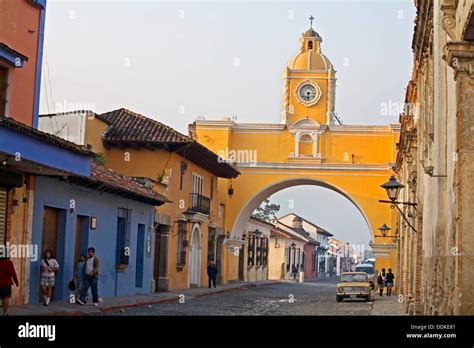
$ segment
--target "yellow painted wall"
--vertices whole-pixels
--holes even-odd
[[[227,148],[237,150],[256,150],[258,165],[254,167],[238,167],[241,172],[239,177],[230,181],[235,192],[231,198],[226,193],[230,184],[228,180],[220,179],[219,188],[222,199],[226,201],[226,231],[232,231],[233,224],[242,208],[258,192],[280,181],[297,178],[313,179],[325,182],[348,194],[366,216],[373,234],[378,233],[378,227],[385,223],[390,224],[394,212],[389,206],[379,203],[378,199],[386,199],[385,191],[379,186],[387,181],[392,172],[386,164],[394,162],[395,144],[398,138],[398,131],[389,126],[367,127],[362,126],[356,130],[350,126],[342,131],[338,125],[334,131],[330,128],[319,136],[318,151],[322,156],[322,160],[312,159],[290,159],[290,153],[294,152],[295,139],[287,127],[279,131],[258,129],[253,132],[241,129],[236,125],[225,128],[221,125],[214,128],[204,122],[197,122],[195,135],[198,141],[217,153]],[[316,167],[312,169],[297,166],[301,164],[344,165],[342,169],[335,168],[330,170]],[[270,168],[260,168],[258,164],[276,163],[292,164],[293,168],[280,169]],[[227,279],[232,280],[238,278],[238,267],[230,261],[228,269]],[[388,262],[395,273],[396,254],[392,254]],[[375,166],[372,170],[359,165]],[[354,231],[354,233],[365,233],[365,231]]]

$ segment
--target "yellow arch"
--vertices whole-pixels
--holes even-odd
[[[362,215],[366,223],[372,239],[374,235],[371,224],[367,215],[358,202],[349,194],[345,191],[331,184],[321,180],[312,178],[292,178],[290,179],[286,179],[270,184],[258,192],[249,200],[244,204],[236,217],[231,230],[231,235],[238,237],[242,236],[245,226],[251,215],[264,199],[275,193],[287,188],[304,185],[312,185],[326,188],[338,193],[348,199],[358,210]]]

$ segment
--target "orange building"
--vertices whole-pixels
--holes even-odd
[[[0,115],[10,117],[22,123],[36,128],[39,106],[40,83],[43,48],[44,25],[46,1],[42,0],[23,1],[13,0],[1,0],[0,5]]]

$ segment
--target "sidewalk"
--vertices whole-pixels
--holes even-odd
[[[383,315],[385,316],[390,315],[394,315],[394,316],[398,315],[402,316],[407,315],[403,309],[403,304],[398,303],[398,296],[396,295],[389,296],[389,297],[384,294],[381,298],[378,293],[374,293],[374,298],[372,311],[372,315]]]
[[[96,307],[90,302],[83,306],[75,303],[74,304],[64,301],[52,301],[48,307],[41,304],[14,305],[10,307],[9,314],[13,315],[52,316],[56,315],[63,316],[101,315],[127,308],[151,305],[167,302],[179,301],[183,295],[187,298],[193,298],[207,296],[224,292],[237,291],[262,285],[279,283],[277,281],[263,281],[259,282],[236,282],[224,285],[218,285],[217,288],[203,288],[183,289],[167,292],[163,292],[139,295],[114,297],[103,298],[105,300]]]

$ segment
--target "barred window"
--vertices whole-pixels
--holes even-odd
[[[250,236],[248,239],[248,249],[247,262],[248,266],[254,266],[255,264],[255,236]]]
[[[186,238],[186,228],[187,224],[183,221],[179,221],[178,223],[177,242],[177,265],[180,266],[184,266],[186,263],[186,248],[185,250],[186,245],[185,245],[188,241],[184,238]]]
[[[6,116],[7,105],[8,101],[7,99],[8,85],[8,68],[1,66],[0,67],[0,116]]]
[[[262,241],[262,265],[265,266],[268,264],[268,238],[263,238]]]
[[[262,265],[262,238],[256,238],[257,247],[256,248],[257,252],[256,255],[256,265],[258,266]]]

